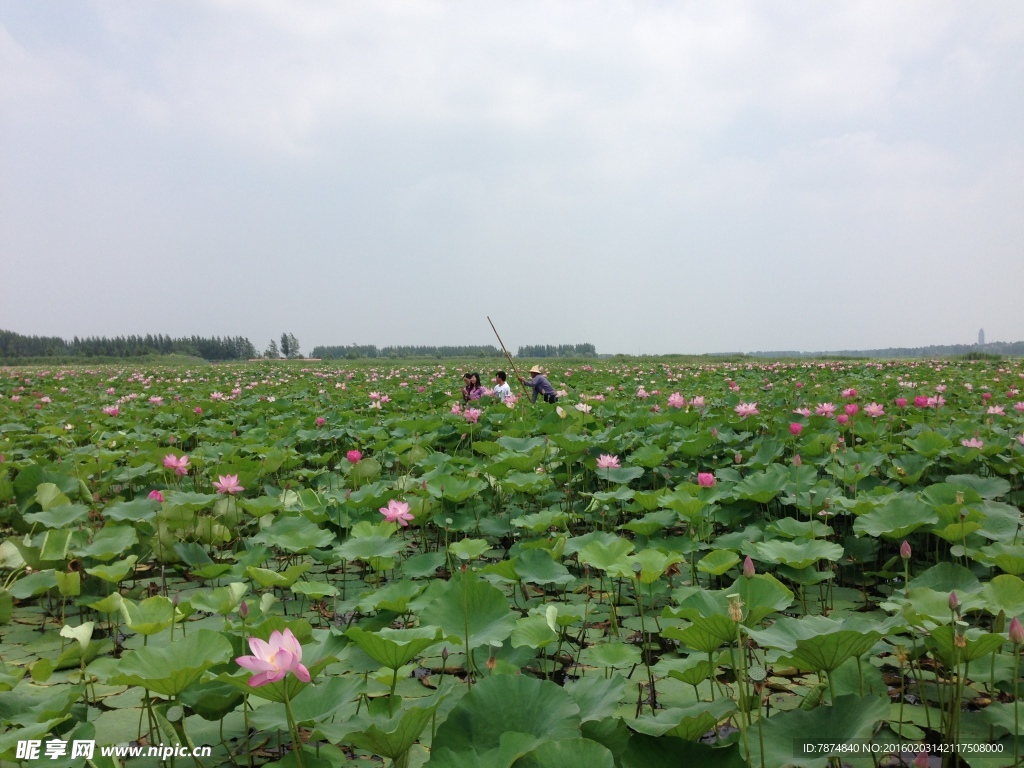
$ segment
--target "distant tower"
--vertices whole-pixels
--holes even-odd
[[[978,337],[978,345],[982,347],[985,343],[985,333],[983,328],[979,330]]]

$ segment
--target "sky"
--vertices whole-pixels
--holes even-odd
[[[247,336],[261,350],[287,330],[309,351],[318,344],[494,344],[489,314],[508,346],[592,342],[600,353],[642,354],[860,349],[974,342],[981,327],[989,341],[1024,339],[1024,2],[964,2],[506,2],[210,0],[76,2],[0,0],[0,328],[30,335],[80,336],[149,333]]]

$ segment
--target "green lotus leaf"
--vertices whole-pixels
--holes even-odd
[[[246,575],[265,589],[275,587],[290,587],[306,572],[312,567],[310,563],[303,563],[290,566],[281,572],[250,566],[245,569]]]
[[[764,471],[751,474],[736,484],[733,490],[737,498],[751,500],[759,503],[766,504],[785,489],[789,481],[789,471],[785,466],[778,464],[773,464]]]
[[[516,768],[615,768],[614,754],[606,747],[593,740],[581,738],[558,740],[545,740],[539,746],[522,757],[515,762]]]
[[[65,503],[60,505],[50,507],[39,513],[30,513],[23,516],[28,523],[41,525],[47,528],[64,528],[81,522],[87,518],[89,513],[88,507],[82,504]],[[45,484],[56,488],[52,484]]]
[[[586,653],[590,663],[596,666],[614,669],[621,669],[630,668],[641,662],[641,653],[637,647],[618,642],[608,642],[598,644],[587,649]]]
[[[227,639],[220,633],[207,630],[197,630],[164,647],[151,646],[131,651],[123,656],[118,663],[117,672],[106,681],[111,685],[139,685],[154,693],[173,698],[198,679],[212,666],[226,661],[231,657],[232,649]]]
[[[90,557],[102,561],[108,561],[122,555],[136,545],[139,541],[136,530],[132,525],[109,525],[99,530],[88,545],[74,549],[75,554],[80,557]]]
[[[682,629],[675,627],[668,627],[663,630],[662,636],[671,639],[677,639],[693,650],[708,653],[712,653],[724,644],[737,640],[737,625],[729,616],[722,614],[714,614],[706,617],[695,617],[691,625]]]
[[[918,454],[926,458],[930,459],[934,458],[953,445],[950,441],[936,432],[930,431],[926,431],[919,434],[917,437],[904,439],[904,443]]]
[[[589,675],[565,686],[570,695],[579,707],[581,714],[581,722],[599,721],[614,716],[626,696],[626,681],[617,673],[608,678],[595,675]]]
[[[300,516],[281,516],[270,526],[251,538],[254,543],[275,547],[293,553],[304,553],[314,548],[330,546],[335,540],[335,536],[331,531],[323,529],[304,517]]]
[[[440,626],[446,635],[457,637],[461,643],[466,644],[466,632],[468,627],[468,650],[487,643],[500,643],[511,634],[515,627],[516,619],[503,592],[481,580],[474,572],[470,571],[448,582],[441,594],[422,610],[420,619],[424,624]]]
[[[737,711],[735,703],[729,697],[721,697],[712,702],[699,702],[683,708],[669,708],[661,711],[654,715],[644,715],[626,723],[633,731],[651,736],[666,736],[678,738],[688,741],[695,741]]]
[[[843,557],[844,550],[841,545],[821,540],[814,540],[798,542],[773,540],[758,543],[754,545],[755,550],[759,559],[765,562],[780,563],[798,570],[812,565],[822,559],[837,561]]]
[[[352,627],[345,634],[358,645],[360,649],[380,664],[390,669],[396,670],[408,663],[426,649],[446,639],[440,627],[426,626],[400,630],[385,628],[373,632],[369,632],[359,627]]]
[[[189,600],[193,609],[226,616],[238,608],[244,596],[248,591],[248,587],[245,583],[235,582],[223,587],[219,587],[211,590],[205,590],[193,595]]]
[[[574,578],[567,568],[560,563],[556,562],[548,551],[538,548],[523,550],[516,559],[515,570],[521,580],[529,583],[566,585],[572,582]]]
[[[881,632],[864,632],[856,630],[840,630],[797,640],[796,647],[789,655],[794,665],[801,668],[830,673],[849,659],[858,657],[869,651],[882,636]]]
[[[736,565],[740,559],[738,555],[734,552],[726,550],[714,550],[697,562],[697,569],[703,572],[713,575],[719,575],[723,574]]]
[[[887,538],[891,540],[901,540],[918,528],[938,522],[938,514],[927,505],[913,498],[902,494],[889,497],[887,503],[866,514],[859,516],[854,523],[854,530],[859,534]]]

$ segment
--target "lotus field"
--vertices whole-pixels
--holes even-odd
[[[461,369],[439,365],[281,364],[0,371],[0,758],[16,762],[19,742],[95,740],[96,756],[22,759],[22,764],[115,766],[98,748],[114,744],[210,746],[212,755],[174,758],[178,765],[395,766],[558,768],[658,768],[662,766],[1013,765],[1024,751],[1024,707],[1019,707],[1023,615],[1024,369],[1020,361],[842,362],[683,365],[639,360],[552,365],[549,377],[562,396],[558,404],[460,400]],[[138,757],[129,765],[157,765],[157,758]]]

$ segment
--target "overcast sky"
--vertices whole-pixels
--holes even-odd
[[[649,353],[843,349],[973,342],[983,326],[988,340],[1024,340],[1024,2],[1002,2],[348,2],[265,0],[0,1],[0,328],[36,335],[247,335],[259,349],[289,330],[308,352],[316,344],[493,344],[488,313],[513,351],[520,344],[593,342],[600,352]]]

